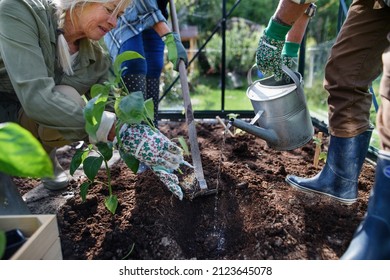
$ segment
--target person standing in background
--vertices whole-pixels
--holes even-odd
[[[167,8],[168,0],[135,0],[131,6],[129,6],[124,15],[119,18],[117,26],[105,36],[105,41],[112,59],[115,60],[116,56],[126,51],[134,51],[142,55],[146,59],[135,59],[124,62],[121,66],[127,68],[123,73],[123,79],[129,92],[143,91],[145,99],[153,98],[155,116],[154,123],[157,128],[158,122],[158,112],[160,76],[164,65],[164,48],[167,47],[168,53],[168,60],[173,63],[174,70],[178,71],[180,58],[187,66],[188,60],[186,51],[180,40],[179,35],[171,30],[167,23],[168,15]]]

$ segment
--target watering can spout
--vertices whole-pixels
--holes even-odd
[[[275,131],[271,129],[267,129],[254,125],[253,125],[242,120],[238,119],[231,118],[229,121],[230,126],[234,126],[242,130],[252,134],[259,137],[264,140],[268,143],[271,143],[276,144],[278,141],[278,137]]]

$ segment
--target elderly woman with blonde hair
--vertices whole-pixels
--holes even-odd
[[[57,161],[55,154],[56,148],[77,141],[88,139],[83,113],[84,102],[81,96],[87,94],[93,84],[106,81],[112,61],[98,42],[104,35],[116,26],[118,18],[132,0],[0,0],[0,122],[15,121],[28,130],[39,140],[52,159],[56,177],[42,180],[45,187],[52,190],[64,189],[69,183],[69,178]],[[104,112],[98,141],[112,141],[115,136],[114,125],[116,116],[110,112]]]

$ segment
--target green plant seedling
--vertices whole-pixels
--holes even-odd
[[[246,132],[238,128],[235,128],[234,131],[233,135],[236,135],[245,134]],[[227,115],[227,116],[229,120],[231,119],[235,119],[240,115],[235,113],[230,113],[228,114]]]
[[[239,115],[240,114],[230,113],[228,114],[227,115],[228,119],[236,119]]]
[[[85,128],[91,138],[96,140],[96,133],[100,125],[102,116],[107,106],[113,108],[117,118],[116,129],[117,147],[121,146],[119,134],[120,127],[124,124],[136,124],[145,123],[155,130],[156,129],[153,123],[154,115],[154,107],[152,99],[144,100],[143,93],[139,91],[129,93],[122,78],[122,72],[126,69],[121,67],[122,63],[127,60],[140,58],[144,59],[138,52],[128,51],[118,55],[113,64],[113,68],[114,78],[103,84],[95,84],[91,89],[91,95],[92,99],[87,102],[84,111],[84,116],[86,123]],[[118,205],[117,196],[113,195],[111,183],[111,176],[108,163],[112,156],[114,147],[112,144],[102,143],[98,143],[96,146],[90,145],[83,149],[78,149],[72,159],[70,172],[72,176],[82,163],[84,172],[89,179],[80,186],[81,198],[85,200],[89,188],[97,183],[101,183],[107,186],[109,190],[109,194],[105,201],[105,206],[110,212],[114,214]],[[134,172],[138,171],[139,162],[136,158],[128,154],[124,154],[118,149],[121,157],[129,168]],[[106,183],[96,181],[95,178],[103,162],[105,167],[108,182]]]
[[[325,151],[321,151],[322,139],[322,134],[323,133],[319,132],[319,137],[315,136],[313,136],[313,141],[316,147],[315,151],[314,162],[315,167],[317,167],[319,161],[321,161],[321,160],[325,162],[327,158],[327,154]]]
[[[323,152],[325,151],[321,152],[319,156],[319,160],[321,160],[325,162],[326,162],[327,158],[327,152]]]
[[[105,199],[105,206],[110,212],[114,214],[118,205],[117,196],[113,195],[112,187],[111,182],[111,175],[110,170],[108,165],[108,161],[112,158],[113,152],[113,143],[97,143],[96,147],[90,143],[85,149],[80,149],[76,150],[71,162],[70,169],[70,174],[73,175],[74,173],[81,164],[83,164],[83,170],[88,180],[81,184],[80,189],[80,194],[83,201],[85,202],[88,191],[88,189],[97,183],[100,183],[107,186],[109,191],[109,195]],[[107,183],[95,180],[97,174],[101,167],[104,162],[107,178]]]
[[[327,152],[323,151],[322,150],[319,154],[319,158],[317,159],[321,160],[325,162],[327,158]],[[322,139],[319,138],[315,136],[313,136],[313,141],[315,145],[321,146],[322,144]]]
[[[319,145],[323,144],[322,143],[322,139],[319,138],[315,136],[313,136],[313,140],[314,144]]]

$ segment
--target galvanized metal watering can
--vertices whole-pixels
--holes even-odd
[[[241,119],[231,119],[230,124],[247,132],[255,135],[265,140],[270,148],[277,150],[292,150],[302,146],[313,138],[314,130],[309,112],[306,105],[306,99],[303,90],[303,82],[302,77],[299,72],[294,72],[284,65],[282,69],[291,79],[288,83],[286,80],[276,81],[273,76],[258,80],[252,82],[251,73],[253,66],[248,73],[248,82],[250,85],[247,90],[246,95],[250,99],[256,115],[249,124]]]

